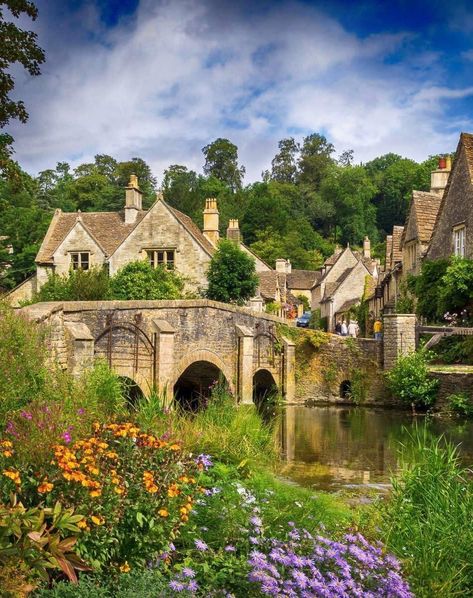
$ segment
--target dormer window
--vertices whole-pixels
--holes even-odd
[[[169,270],[173,270],[175,263],[175,249],[157,249],[155,250],[147,250],[148,259],[151,267],[156,268],[162,266]]]
[[[71,266],[73,270],[88,270],[90,265],[90,252],[71,252]]]
[[[465,225],[460,225],[453,228],[453,249],[454,255],[461,258],[465,257],[465,237],[466,229]]]

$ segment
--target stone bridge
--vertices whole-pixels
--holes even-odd
[[[132,381],[146,396],[153,388],[166,395],[169,400],[173,396],[188,402],[205,395],[214,381],[223,377],[240,403],[251,403],[275,386],[287,401],[293,401],[295,393],[295,348],[293,342],[279,335],[277,323],[285,322],[278,317],[208,300],[179,300],[175,301],[118,301],[41,303],[26,307],[21,310],[27,317],[47,326],[52,357],[61,367],[78,376],[97,359],[105,360],[116,373]]]

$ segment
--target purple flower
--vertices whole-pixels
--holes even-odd
[[[189,567],[184,567],[181,572],[183,577],[188,578],[193,578],[195,577],[195,573],[194,570]]]
[[[33,416],[32,416],[31,412],[26,411],[22,411],[21,414],[22,417],[26,419],[31,420]]]
[[[208,549],[208,545],[203,541],[199,539],[195,539],[194,542],[196,549],[200,551],[205,551]]]
[[[72,441],[72,438],[69,432],[67,431],[62,434],[62,437],[67,445],[68,444]]]
[[[169,582],[169,586],[173,591],[180,592],[184,590],[185,589],[185,585],[181,581],[175,580],[173,580]]]
[[[189,581],[187,585],[187,590],[193,592],[197,591],[199,588],[198,583],[196,582],[197,581],[193,579]]]
[[[77,412],[79,416],[80,415],[83,415],[85,413],[85,409],[83,408],[79,408]]]
[[[193,460],[199,466],[206,470],[213,466],[213,462],[210,456],[211,455],[201,454]]]
[[[262,522],[261,518],[255,515],[256,516],[251,517],[250,519],[250,523],[254,526],[258,528],[259,528],[262,526]]]
[[[230,553],[231,552],[235,552],[236,550],[236,548],[232,545],[226,545],[224,549],[225,551]]]
[[[258,545],[259,543],[259,539],[253,536],[250,536],[249,538],[249,542],[254,545]]]

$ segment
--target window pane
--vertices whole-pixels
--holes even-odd
[[[174,251],[171,250],[166,252],[166,263],[167,269],[171,269],[170,270],[174,269]]]
[[[79,254],[77,253],[72,253],[71,256],[71,261],[72,267],[75,271],[76,270],[79,268]]]

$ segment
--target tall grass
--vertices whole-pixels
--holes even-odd
[[[402,473],[394,479],[392,496],[385,509],[382,526],[388,548],[405,560],[405,568],[417,597],[436,597],[473,596],[473,483],[470,471],[461,465],[456,447],[441,438],[432,438],[425,426],[415,431],[401,450]]]
[[[222,462],[239,465],[243,462],[250,464],[269,464],[274,462],[278,455],[276,432],[279,422],[275,419],[268,423],[264,422],[253,405],[235,405],[235,399],[224,388],[216,386],[205,408],[193,414],[178,408],[165,408],[166,398],[152,393],[149,397],[140,401],[137,406],[136,419],[143,426],[157,433],[167,433],[183,441],[187,449],[197,453],[206,452]]]

